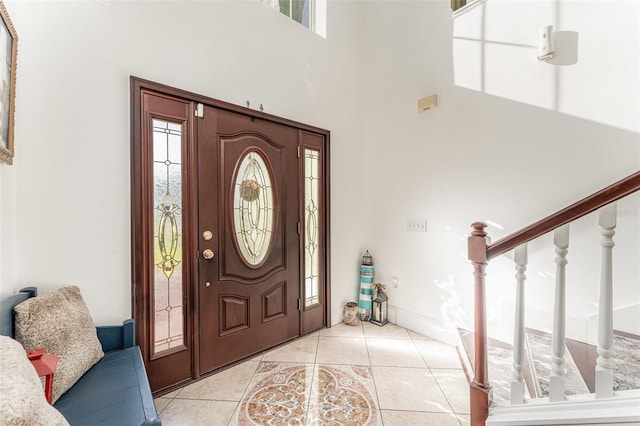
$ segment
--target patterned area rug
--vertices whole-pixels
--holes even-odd
[[[620,391],[640,389],[640,340],[634,338],[614,335],[613,348],[614,372],[614,391]],[[511,383],[513,372],[513,352],[511,348],[504,347],[489,343],[488,350],[488,361],[489,377],[493,391],[493,401],[510,401]],[[551,367],[551,336],[532,333],[527,333],[527,347],[525,351],[529,360],[533,360],[538,381],[538,391],[540,397],[548,396]],[[565,379],[567,395],[590,393],[588,387],[567,347],[565,353]],[[463,329],[461,336],[465,342],[473,334]],[[530,398],[529,389],[525,388],[526,398]],[[468,355],[473,349],[464,345]],[[595,347],[591,348],[595,354]]]
[[[238,425],[324,425],[349,426],[376,425],[378,421],[378,413],[374,398],[371,393],[374,385],[370,367],[358,366],[333,366],[319,365],[315,367],[307,365],[296,365],[274,362],[261,362],[256,373],[256,383],[250,387],[240,405],[237,420]]]
[[[551,335],[540,335],[527,332],[526,337],[530,355],[533,360],[534,366],[541,392],[540,396],[548,396],[552,361]],[[564,366],[565,370],[565,395],[572,395],[589,393],[589,390],[566,345],[564,357],[565,362]]]
[[[615,335],[613,345],[613,357],[615,369],[614,378],[614,391],[619,391],[636,389],[640,389],[640,341],[636,339]]]
[[[514,370],[513,365],[513,351],[510,349],[501,348],[489,345],[488,350],[488,368],[489,378],[493,391],[493,399],[496,401],[511,401],[511,382]]]

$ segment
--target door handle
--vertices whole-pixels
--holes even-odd
[[[208,260],[213,259],[215,255],[213,251],[211,249],[207,249],[202,252],[202,254],[203,258]]]

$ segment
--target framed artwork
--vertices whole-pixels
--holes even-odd
[[[8,164],[12,164],[14,153],[14,120],[15,98],[16,76],[16,64],[18,37],[4,4],[1,0],[0,3],[0,87],[1,91],[0,96],[1,107],[0,116],[0,162]]]

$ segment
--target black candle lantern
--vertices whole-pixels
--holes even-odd
[[[364,255],[363,254],[361,265],[366,266],[372,266],[374,265],[372,256],[369,252],[368,249]]]
[[[372,316],[370,322],[379,326],[383,326],[388,323],[388,296],[383,291],[378,291],[376,297],[372,301]]]

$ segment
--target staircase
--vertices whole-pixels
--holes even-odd
[[[640,424],[640,350],[638,337],[613,331],[613,252],[617,221],[617,202],[640,189],[640,171],[566,208],[491,244],[483,222],[476,222],[468,239],[468,257],[474,268],[474,331],[460,330],[460,358],[467,361],[466,369],[470,383],[471,426],[500,425],[562,425],[566,424],[605,425]],[[566,338],[566,270],[571,223],[592,212],[597,212],[601,254],[598,309],[597,347]],[[553,308],[553,326],[550,333],[525,328],[525,289],[529,242],[552,231],[555,253],[555,282]],[[490,338],[487,332],[486,297],[486,270],[491,259],[511,252],[515,270],[515,315],[513,346]]]
[[[551,334],[533,330],[527,330],[526,339],[525,350],[528,357],[534,366],[534,385],[536,389],[536,397],[548,397],[549,393],[552,362],[552,338]],[[565,395],[571,395],[591,393],[575,361],[569,346],[575,347],[578,342],[574,341],[574,345],[568,345],[569,339],[565,340],[565,362],[564,366],[565,388]],[[595,357],[592,364],[583,369],[588,371],[591,370],[595,371]]]
[[[526,399],[548,397],[552,360],[551,334],[537,330],[526,329],[524,375]],[[597,351],[596,346],[570,339],[566,339],[565,363],[566,395],[580,395],[595,393],[595,374]],[[640,336],[614,331],[613,349],[614,353],[614,392],[640,389]],[[488,339],[488,370],[493,392],[493,401],[500,403],[509,403],[511,396],[511,379],[513,372],[513,345],[493,339]],[[458,349],[468,377],[473,375],[473,356],[474,350],[473,331],[458,329],[460,340]]]

